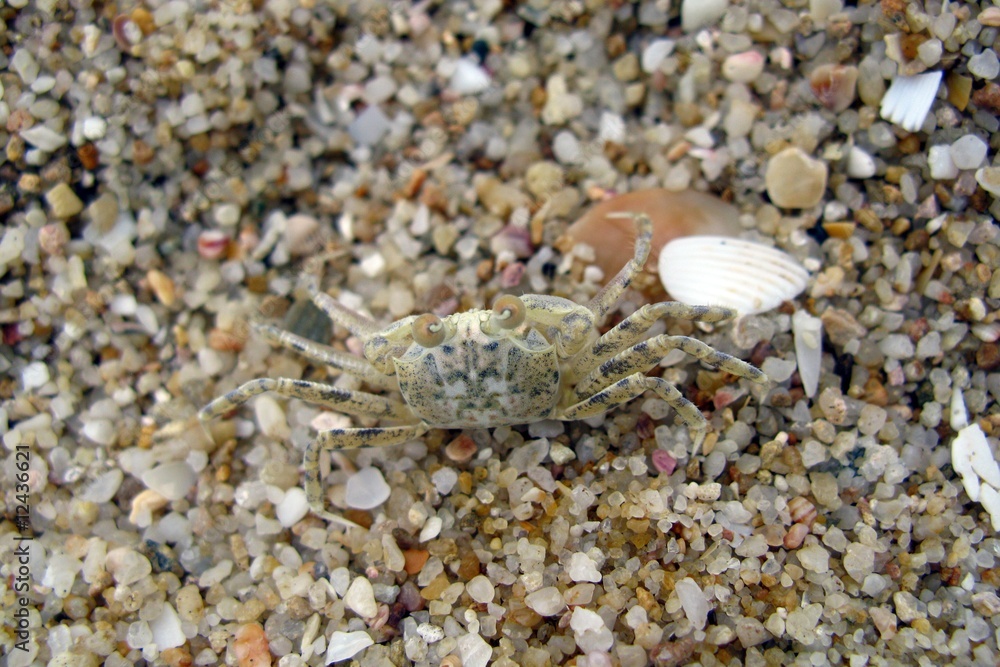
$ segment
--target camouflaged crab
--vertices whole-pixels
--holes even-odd
[[[645,305],[601,336],[597,327],[643,267],[649,254],[653,226],[646,214],[625,214],[634,219],[639,232],[632,260],[587,304],[581,305],[560,297],[540,295],[500,296],[490,310],[472,310],[440,318],[432,314],[409,316],[381,329],[372,319],[346,308],[318,289],[313,291],[312,301],[337,323],[364,342],[364,360],[267,325],[257,327],[272,343],[298,352],[306,358],[355,375],[376,389],[398,390],[403,400],[299,379],[256,379],[211,402],[199,414],[203,421],[222,415],[259,394],[269,391],[329,407],[348,414],[402,423],[394,426],[327,430],[308,446],[304,456],[305,490],[313,510],[325,519],[342,521],[325,510],[318,457],[325,450],[401,444],[435,428],[478,428],[525,424],[545,419],[578,420],[600,415],[651,390],[669,404],[694,431],[696,451],[708,428],[702,413],[665,379],[645,375],[671,350],[678,349],[715,367],[760,384],[767,379],[759,369],[690,337],[661,335],[643,340],[655,322],[665,317],[715,323],[735,316],[732,309],[667,302]]]

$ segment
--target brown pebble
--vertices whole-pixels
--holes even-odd
[[[849,108],[855,99],[858,71],[857,67],[833,64],[824,64],[814,69],[809,78],[812,91],[823,106],[835,112],[840,112]]]
[[[990,371],[995,370],[1000,366],[1000,347],[995,343],[983,343],[976,352],[976,362],[978,367],[984,370]]]
[[[677,667],[688,663],[688,661],[694,653],[696,643],[692,637],[688,636],[679,640],[661,643],[653,648],[650,652],[650,659],[652,660],[654,667]]]
[[[794,523],[791,527],[783,540],[783,544],[786,549],[794,549],[800,547],[805,537],[809,532],[809,527],[801,523]]]
[[[208,334],[207,341],[210,348],[218,351],[237,352],[242,350],[246,342],[246,338],[230,331],[226,331],[216,328],[212,328]]]
[[[86,170],[91,171],[95,170],[99,165],[99,152],[96,146],[91,143],[87,143],[80,146],[77,150],[77,155],[81,164]]]
[[[404,561],[404,571],[409,575],[414,575],[420,572],[429,558],[429,552],[421,549],[409,549],[403,551]]]

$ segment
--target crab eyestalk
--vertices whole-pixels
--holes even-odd
[[[492,330],[503,329],[508,330],[517,328],[525,321],[527,309],[522,300],[516,296],[512,295],[502,295],[494,303],[491,315],[490,316],[489,325]]]
[[[415,342],[425,348],[432,348],[441,344],[444,340],[446,336],[446,331],[445,326],[441,319],[434,314],[428,313],[416,318],[412,324],[412,335]]]

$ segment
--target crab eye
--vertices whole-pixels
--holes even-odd
[[[434,314],[429,313],[420,316],[415,319],[412,324],[412,333],[414,341],[423,347],[427,348],[431,348],[441,344],[445,337],[445,329],[442,320]]]
[[[524,322],[526,315],[526,308],[522,301],[516,296],[512,295],[502,295],[494,302],[492,319],[495,319],[497,325],[505,329],[513,329],[519,326]]]

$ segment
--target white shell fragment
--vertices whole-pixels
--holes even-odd
[[[952,399],[951,412],[951,425],[960,429],[951,444],[951,455],[953,468],[961,477],[966,492],[971,500],[980,502],[990,515],[993,529],[1000,533],[1000,464],[993,455],[985,434],[977,423],[969,425],[961,389],[955,388]]]
[[[792,317],[792,326],[797,364],[802,385],[808,397],[813,397],[816,393],[820,376],[822,352],[822,320],[812,316],[803,310],[797,310]]]
[[[368,633],[363,631],[348,632],[336,631],[331,636],[328,649],[326,655],[326,664],[347,660],[366,648],[374,644],[374,642]]]
[[[912,133],[920,129],[936,96],[942,76],[942,71],[927,72],[912,76],[899,76],[894,79],[883,97],[880,110],[881,117],[904,128]]]
[[[806,287],[809,275],[805,268],[793,257],[777,249],[755,242],[719,236],[690,236],[677,239],[665,245],[660,254],[658,268],[661,281],[673,299],[691,305],[719,305],[734,308],[742,315],[764,313],[800,294]]]

